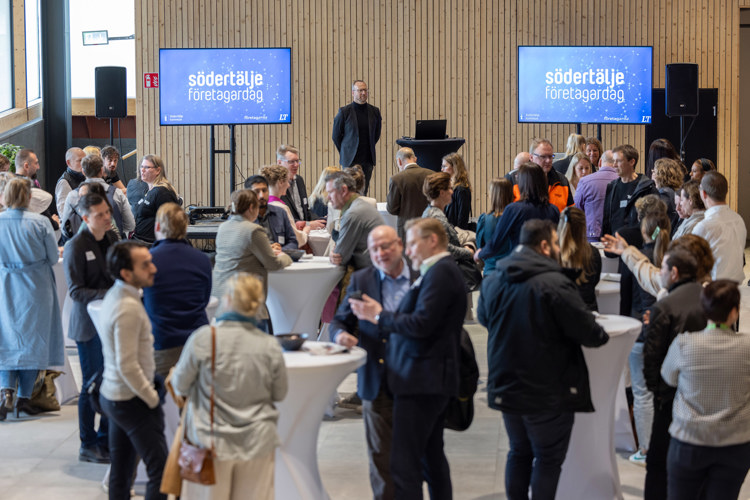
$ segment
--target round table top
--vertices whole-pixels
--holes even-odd
[[[625,316],[609,314],[599,314],[596,318],[597,323],[605,330],[610,337],[621,335],[636,330],[640,331],[642,324],[641,322],[633,318]]]
[[[284,351],[284,360],[287,368],[312,368],[353,363],[357,366],[364,364],[366,357],[366,351],[359,347],[353,347],[346,352],[327,355],[313,355],[303,350],[293,351]],[[325,342],[307,341],[304,344],[322,345],[329,344]]]
[[[335,265],[330,262],[329,257],[319,256],[305,256],[297,262],[294,262],[289,266],[283,269],[275,271],[269,271],[269,274],[273,274],[292,273],[296,271],[311,270],[340,269],[340,266]]]

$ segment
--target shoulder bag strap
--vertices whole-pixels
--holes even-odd
[[[214,450],[214,418],[215,396],[214,392],[215,384],[215,369],[216,347],[216,330],[214,326],[211,326],[211,341],[212,345],[211,360],[211,384],[210,407],[210,418],[211,446],[211,450]]]

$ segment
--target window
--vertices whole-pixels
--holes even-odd
[[[26,56],[27,103],[27,106],[41,98],[41,53],[39,0],[25,0]]]
[[[0,0],[0,76],[0,112],[3,112],[13,108],[13,96],[14,92],[13,75],[13,66],[12,62],[13,52],[11,22],[11,0]]]

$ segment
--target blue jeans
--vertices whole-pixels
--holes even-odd
[[[164,431],[164,416],[161,405],[151,409],[138,397],[123,401],[111,401],[100,395],[101,408],[109,418],[109,447],[111,464],[109,488],[109,500],[129,500],[131,483],[136,464],[136,457],[140,456],[145,464],[148,476],[148,482],[145,496],[145,500],[166,500],[167,496],[159,492],[164,467],[168,452]]]
[[[554,500],[561,470],[567,451],[574,421],[574,413],[518,415],[502,413],[510,445],[505,472],[506,495],[509,500],[527,499],[530,486],[534,500]]]
[[[704,498],[709,499],[737,499],[742,485],[750,466],[750,443],[720,447],[710,447],[689,444],[672,438],[669,445],[668,458],[668,499],[684,500]]]
[[[633,394],[633,412],[638,440],[640,449],[644,451],[648,451],[654,414],[653,395],[647,388],[643,371],[644,362],[643,357],[643,351],[644,343],[640,342],[636,342],[633,346],[629,355],[629,362],[631,382],[631,386]]]
[[[108,449],[108,421],[105,415],[101,415],[98,432],[95,428],[95,412],[91,406],[89,394],[86,390],[81,390],[78,401],[78,410],[79,434],[82,446],[86,448],[92,448],[98,445],[103,449]],[[76,342],[81,367],[83,384],[88,383],[95,374],[103,368],[103,356],[101,343],[99,338],[96,334],[91,340],[84,342]]]
[[[14,390],[18,389],[17,397],[22,398],[31,398],[35,381],[39,371],[35,369],[33,370],[0,370],[0,388],[5,389],[10,389]]]

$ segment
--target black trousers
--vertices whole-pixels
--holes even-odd
[[[167,496],[159,492],[162,475],[168,452],[164,431],[164,416],[161,404],[152,410],[138,397],[123,401],[111,401],[100,395],[102,409],[109,419],[109,445],[111,465],[110,473],[109,500],[129,500],[131,484],[138,455],[144,461],[149,478],[145,496],[146,500],[166,500]]]
[[[672,438],[670,442],[668,456],[668,468],[669,474],[668,499],[672,500],[711,499],[737,499],[750,466],[750,443],[720,447],[712,447],[689,444]]]
[[[393,397],[383,388],[384,382],[377,396],[371,401],[363,400],[363,418],[365,426],[365,432],[368,449],[370,483],[373,491],[373,499],[378,500],[389,500],[394,498],[394,486],[390,471],[391,451],[391,444],[393,440]]]
[[[654,398],[654,414],[651,437],[646,460],[646,474],[644,492],[644,500],[663,500],[667,498],[667,455],[670,444],[670,436],[668,430],[672,420],[672,407],[673,397],[663,398]]]
[[[443,433],[445,414],[449,398],[443,395],[395,395],[393,406],[393,437],[391,457],[391,472],[395,488],[395,498],[409,500],[422,499],[422,481],[427,481],[431,500],[452,500],[452,487],[448,462],[444,452]]]

